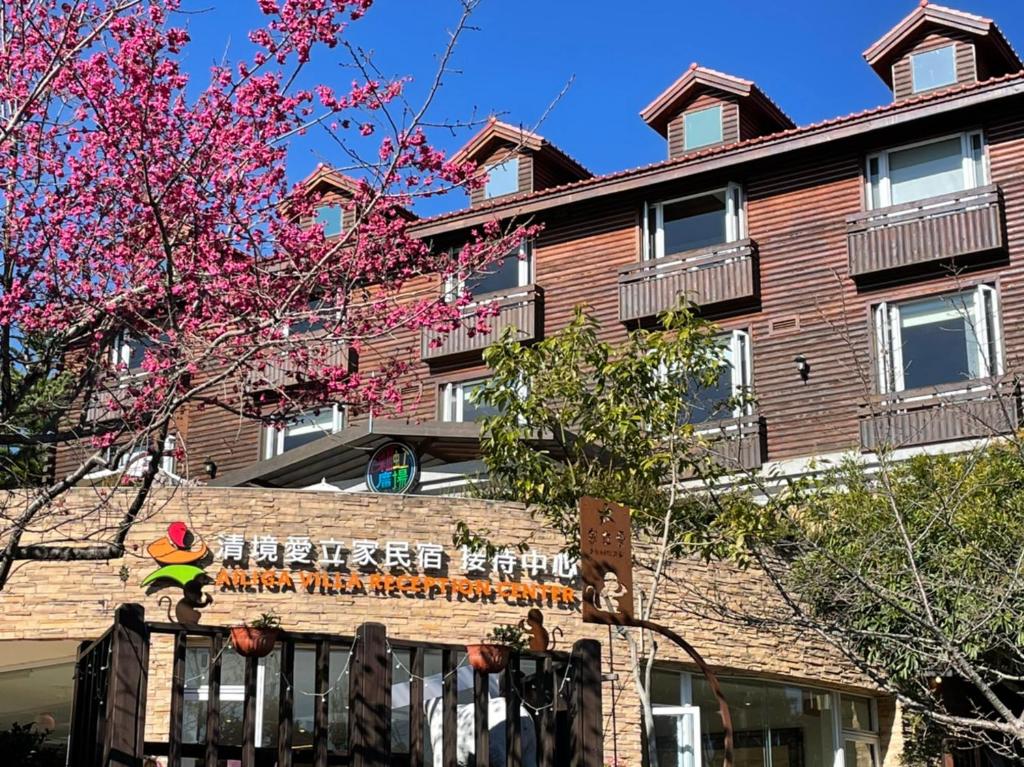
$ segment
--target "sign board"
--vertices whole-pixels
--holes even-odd
[[[580,501],[580,570],[583,583],[582,614],[584,622],[619,625],[630,625],[634,619],[630,513],[628,509],[618,504],[593,497],[582,497]]]
[[[410,491],[415,487],[418,477],[418,461],[414,450],[405,443],[395,441],[383,444],[373,452],[368,462],[365,478],[367,487],[371,492],[387,494],[402,494]]]

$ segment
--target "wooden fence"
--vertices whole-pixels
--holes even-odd
[[[142,766],[146,757],[159,757],[168,767],[215,766],[237,759],[243,767],[341,764],[359,767],[603,767],[600,644],[590,639],[577,642],[570,653],[526,653],[515,655],[502,674],[483,674],[466,665],[465,646],[412,642],[389,637],[383,624],[363,623],[353,636],[282,632],[270,658],[241,658],[230,645],[229,628],[145,622],[141,605],[124,605],[116,611],[114,625],[99,640],[82,645],[77,665],[69,763],[83,767]],[[153,635],[170,636],[170,677],[167,740],[144,741],[151,646]]]

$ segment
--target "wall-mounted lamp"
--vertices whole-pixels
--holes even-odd
[[[804,354],[798,354],[794,359],[799,375],[805,383],[808,379],[810,374],[811,366]]]
[[[213,459],[208,457],[204,462],[203,467],[205,472],[210,479],[215,479],[217,472],[217,466]]]

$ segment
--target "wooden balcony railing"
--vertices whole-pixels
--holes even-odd
[[[899,268],[1001,249],[1004,245],[1003,204],[999,188],[995,184],[848,216],[847,227],[850,275],[856,277]]]
[[[698,427],[709,444],[709,449],[719,465],[726,470],[752,470],[760,468],[764,462],[765,428],[763,419],[756,412],[742,417],[717,420]]]
[[[515,328],[519,339],[524,342],[539,339],[542,321],[543,290],[535,284],[517,288],[513,294],[508,290],[474,296],[476,304],[497,303],[498,313],[486,320],[490,330],[485,333],[473,333],[471,327],[475,321],[471,318],[476,309],[467,310],[469,327],[459,327],[446,334],[440,334],[424,329],[421,335],[421,358],[425,361],[432,361],[451,356],[480,352],[500,337],[507,328]]]
[[[863,450],[876,450],[883,446],[896,448],[999,435],[1014,431],[1021,423],[1019,389],[1008,385],[994,385],[988,381],[967,381],[947,385],[874,396],[860,408],[860,436]]]
[[[86,420],[93,424],[119,420],[125,416],[124,408],[134,407],[137,395],[136,391],[146,377],[147,373],[132,373],[126,372],[101,390],[97,391],[91,396],[86,404]]]
[[[752,298],[755,292],[755,277],[757,246],[753,240],[747,239],[680,253],[627,266],[619,270],[619,317],[622,322],[636,321],[652,317],[675,307],[681,294],[689,301],[703,307],[724,302]]]
[[[262,370],[252,372],[249,377],[248,390],[253,392],[280,389],[302,383],[303,377],[303,372],[297,363],[282,352],[279,358],[268,361]],[[339,366],[348,366],[349,347],[340,343],[311,340],[311,344],[330,344],[330,348],[323,360],[322,365]],[[319,356],[316,364],[321,365]]]

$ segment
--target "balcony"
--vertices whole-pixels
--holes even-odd
[[[631,322],[653,317],[676,306],[682,294],[693,304],[704,307],[722,303],[753,298],[755,294],[755,286],[757,247],[753,240],[745,239],[681,253],[624,267],[619,270],[619,317],[621,322]]]
[[[856,277],[1000,249],[1004,248],[1003,205],[1000,189],[995,184],[848,216],[847,227],[850,275]]]
[[[305,377],[295,361],[291,359],[282,351],[279,357],[268,360],[261,371],[253,371],[249,376],[248,391],[252,392],[284,389],[302,383]],[[328,366],[335,367],[347,367],[349,360],[349,348],[345,345],[333,342],[318,341],[311,339],[311,343],[330,344],[331,348],[322,361],[317,357],[317,368]]]
[[[538,285],[526,285],[511,296],[508,291],[478,295],[474,297],[477,304],[496,303],[498,308],[497,314],[487,319],[490,330],[485,333],[473,333],[471,327],[461,326],[446,334],[424,329],[421,334],[421,359],[430,362],[450,357],[478,353],[498,339],[507,328],[516,328],[518,340],[525,342],[537,340],[541,335],[542,319],[543,290]],[[476,309],[467,310],[467,317],[471,316]],[[471,320],[470,325],[476,322]]]
[[[765,432],[764,420],[756,413],[717,421],[700,428],[700,432],[709,443],[709,449],[719,465],[727,471],[738,470],[754,470],[760,468],[764,462]]]
[[[864,450],[872,451],[884,446],[899,448],[966,439],[989,437],[1014,431],[1021,423],[1019,389],[1006,385],[993,385],[986,381],[970,381],[942,386],[874,396],[862,406],[859,418],[861,444]]]

